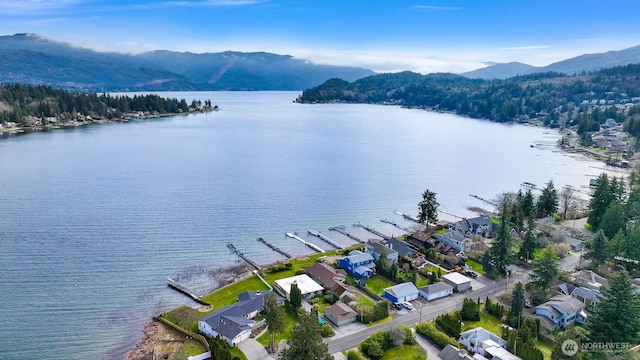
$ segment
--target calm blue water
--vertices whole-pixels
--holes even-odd
[[[297,255],[308,252],[300,243],[284,237],[286,231],[297,231],[302,235],[312,228],[323,231],[344,245],[353,242],[326,230],[331,226],[346,225],[351,232],[365,236],[364,232],[351,227],[354,222],[366,223],[390,235],[401,231],[378,220],[385,218],[401,221],[394,209],[415,215],[422,190],[435,190],[441,209],[457,214],[470,215],[467,206],[484,204],[468,196],[473,193],[490,198],[503,191],[518,189],[524,180],[541,185],[553,178],[557,188],[567,184],[580,188],[601,171],[602,164],[552,151],[557,134],[541,128],[503,125],[444,114],[374,105],[303,105],[293,103],[296,92],[220,92],[212,93],[171,93],[171,97],[211,99],[223,109],[218,112],[153,120],[106,124],[0,139],[0,359],[90,359],[122,358],[142,335],[141,330],[153,314],[190,302],[165,286],[167,275],[202,293],[216,287],[216,279],[227,276],[211,270],[238,263],[224,244],[232,242],[257,262],[268,263],[283,259],[254,239],[262,237]],[[319,247],[330,247],[315,239]]]

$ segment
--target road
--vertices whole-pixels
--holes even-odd
[[[429,321],[440,315],[460,309],[464,298],[480,299],[484,300],[487,296],[494,297],[504,292],[508,283],[509,288],[518,281],[525,283],[528,279],[528,273],[519,267],[508,279],[503,279],[496,282],[481,276],[476,279],[485,285],[483,288],[460,294],[455,294],[450,297],[437,300],[428,303],[421,299],[413,301],[414,306],[416,310],[401,315],[395,314],[391,321],[372,326],[344,337],[336,338],[327,338],[323,340],[328,344],[330,353],[334,353],[353,348],[357,346],[369,336],[376,332],[387,330],[394,326],[403,325],[413,327],[420,322]]]

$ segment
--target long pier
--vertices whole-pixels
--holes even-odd
[[[238,256],[254,267],[258,270],[261,270],[260,266],[256,263],[249,259],[238,249],[232,244],[228,242],[227,247],[231,250]]]
[[[267,246],[273,250],[290,259],[292,256],[283,250],[268,242],[261,237],[260,236],[257,240]]]
[[[408,220],[414,221],[415,222],[421,224],[421,223],[418,218],[417,218],[413,216],[396,211],[394,213],[403,217]]]
[[[200,296],[197,295],[187,288],[179,284],[171,278],[167,278],[168,284],[168,286],[188,296],[194,300],[195,301],[203,305],[209,305],[210,307],[210,304],[202,300]]]
[[[384,223],[390,224],[402,230],[409,232],[413,232],[414,230],[405,226],[399,224],[389,220],[385,219],[381,219],[380,221]]]
[[[387,239],[392,238],[388,236],[368,226],[364,225],[360,223],[354,224],[386,240]]]
[[[349,233],[345,230],[343,226],[335,226],[337,227],[332,227],[328,229],[331,231],[335,231],[340,233],[360,243],[365,243],[367,242]]]
[[[294,234],[287,231],[286,236],[295,239],[301,242],[307,246],[320,253],[324,253],[325,251],[317,246],[309,242],[308,242]]]
[[[308,229],[309,234],[310,234],[319,238],[334,247],[342,250],[345,248],[321,233],[315,230],[310,229],[309,231]]]
[[[477,195],[473,194],[469,194],[469,196],[473,197],[488,204],[492,205],[496,207],[500,206],[499,205],[491,200],[485,199]]]
[[[446,211],[444,210],[438,209],[438,212],[440,212],[447,215],[461,219],[465,220],[465,217],[460,216]]]

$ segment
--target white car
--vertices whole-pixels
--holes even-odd
[[[412,304],[406,301],[404,301],[403,303],[402,301],[402,306],[409,310],[413,310],[414,308]]]

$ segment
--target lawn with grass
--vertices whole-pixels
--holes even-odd
[[[538,340],[536,344],[536,348],[538,348],[543,354],[544,359],[547,360],[551,359],[551,355],[553,350],[553,345],[547,343],[540,340]]]
[[[485,272],[481,263],[478,262],[470,259],[466,260],[464,263],[476,272],[480,274],[485,275]]]
[[[199,355],[208,351],[204,345],[201,342],[194,339],[190,339],[185,342],[177,353],[172,357],[175,359],[187,359],[191,356]]]
[[[379,275],[375,275],[367,280],[366,283],[366,287],[374,293],[378,295],[382,295],[384,289],[395,285],[394,283],[387,279]]]
[[[203,297],[202,300],[212,305],[213,307],[212,311],[219,309],[224,306],[232,304],[238,301],[237,295],[245,291],[255,291],[262,290],[260,291],[268,290],[268,288],[256,275],[231,284]]]
[[[381,360],[394,360],[399,359],[406,360],[404,359],[413,360],[426,360],[426,354],[420,345],[405,345],[403,346],[390,349],[385,352]]]
[[[245,354],[237,347],[232,347],[230,353],[232,358],[238,358],[241,360],[248,360]]]
[[[294,309],[292,309],[288,302],[285,305],[285,309],[286,317],[285,319],[286,323],[285,330],[281,333],[277,334],[276,339],[276,345],[283,339],[290,340],[292,337],[292,330],[294,326],[298,321],[296,313]],[[270,333],[267,331],[261,336],[256,340],[265,347],[269,346]]]
[[[487,330],[501,337],[502,331],[501,324],[500,320],[493,316],[486,313],[485,311],[481,310],[480,315],[480,321],[464,321],[464,325],[462,327],[462,332],[478,327],[482,327]]]
[[[164,313],[163,317],[170,322],[184,329],[196,332],[198,331],[197,322],[202,315],[203,314],[196,310],[186,306],[183,306],[165,313]]]

